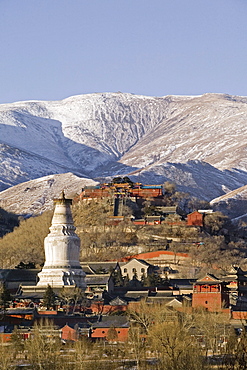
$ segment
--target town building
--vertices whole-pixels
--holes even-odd
[[[129,323],[126,316],[117,316],[112,315],[114,316],[102,316],[100,320],[92,325],[91,335],[91,339],[96,340],[106,340],[109,342],[123,342],[127,341],[130,324]]]
[[[15,269],[0,269],[0,282],[5,284],[5,286],[9,291],[10,293],[14,294],[18,291],[20,284],[23,285],[30,285],[35,286],[37,282],[37,275],[39,271],[40,273],[40,269],[30,269],[22,268],[24,269],[17,268],[13,268]]]
[[[195,282],[193,287],[192,306],[194,308],[204,308],[209,311],[215,312],[220,311],[225,308],[229,307],[229,292],[227,286],[226,288],[226,283],[211,274],[207,274],[200,279]]]
[[[163,199],[164,191],[162,185],[144,185],[140,183],[132,183],[127,182],[125,183],[116,183],[102,184],[90,187],[85,187],[82,191],[80,198],[84,200],[89,199],[111,197],[115,196],[119,198],[124,196],[132,198],[138,200],[153,199],[153,198],[157,200],[157,204],[162,204],[162,202],[159,202],[158,199]]]
[[[204,223],[204,214],[197,211],[195,211],[187,215],[187,225],[190,226],[196,226],[203,227]]]
[[[130,262],[124,263],[120,263],[120,265],[122,276],[127,276],[127,274],[130,279],[132,279],[134,275],[140,281],[143,275],[147,276],[155,272],[155,266],[152,265],[143,260],[139,260],[135,258],[134,258],[129,261]]]
[[[239,297],[243,297],[247,298],[247,271],[245,271],[240,268],[239,267],[237,271],[238,289],[238,295]]]

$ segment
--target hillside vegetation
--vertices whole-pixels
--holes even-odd
[[[144,252],[160,249],[169,249],[175,252],[187,252],[191,257],[193,266],[210,271],[216,267],[226,271],[233,264],[242,264],[247,254],[246,242],[241,229],[235,229],[229,219],[220,212],[216,212],[205,216],[204,227],[188,227],[185,221],[181,221],[178,215],[168,215],[161,225],[149,226],[145,225],[141,226],[134,225],[128,216],[133,213],[132,204],[126,203],[124,211],[126,218],[116,226],[110,222],[113,208],[113,199],[106,198],[99,200],[93,200],[89,202],[81,201],[74,202],[72,210],[77,233],[81,240],[81,260],[93,260],[97,261],[113,259],[119,259],[124,256],[138,253],[140,250]],[[12,232],[0,239],[0,256],[2,268],[13,268],[21,262],[27,264],[31,262],[40,267],[44,261],[44,239],[49,232],[52,215],[52,211],[48,211],[39,216],[20,221],[20,226],[15,228]],[[164,197],[167,205],[181,204],[192,209],[202,205],[198,200],[189,201],[183,193],[178,193],[172,184],[166,184]],[[149,202],[145,202],[141,211],[147,214],[155,212],[155,207]]]
[[[25,263],[34,262],[38,265],[44,262],[44,237],[48,234],[51,221],[52,213],[51,211],[47,211],[40,216],[20,221],[20,226],[15,228],[12,232],[7,234],[2,238],[0,240],[0,254],[1,268],[13,268],[17,265],[22,261]]]

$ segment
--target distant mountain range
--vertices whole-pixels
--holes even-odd
[[[132,180],[151,184],[169,181],[175,182],[179,189],[206,200],[210,201],[247,184],[247,131],[246,127],[247,117],[247,97],[232,96],[224,94],[207,94],[200,96],[179,96],[151,97],[120,93],[98,93],[71,97],[61,101],[31,101],[0,105],[0,191],[23,182],[54,174],[70,173],[91,181],[103,181],[116,176],[128,175]],[[219,201],[214,201],[215,208]],[[221,199],[221,203],[226,201]]]

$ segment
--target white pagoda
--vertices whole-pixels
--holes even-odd
[[[80,246],[80,239],[75,232],[76,228],[75,228],[72,216],[71,209],[72,199],[66,199],[63,191],[61,197],[54,200],[55,208],[50,229],[50,232],[44,240],[45,256],[45,263],[41,271],[38,275],[39,280],[37,284],[37,288],[45,288],[49,285],[53,288],[62,288],[66,286],[77,287],[85,290],[86,286],[85,279],[85,274],[82,269],[79,262]]]

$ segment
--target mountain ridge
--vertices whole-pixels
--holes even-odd
[[[207,94],[196,96],[177,96],[151,97],[117,92],[119,93],[98,93],[72,96],[59,101],[37,101],[19,102],[0,105],[0,191],[19,183],[50,175],[71,172],[82,177],[95,180],[130,174],[135,179],[147,183],[170,181],[177,183],[180,190],[189,192],[206,200],[212,200],[247,183],[247,159],[246,155],[247,145],[246,125],[247,115],[247,97],[233,96],[226,94]]]

